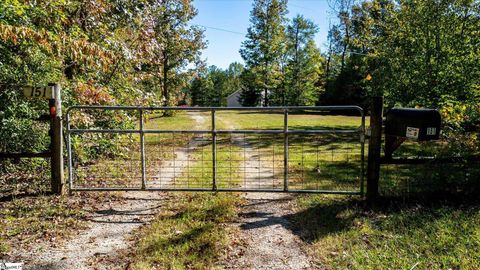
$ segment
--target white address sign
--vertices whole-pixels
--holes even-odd
[[[24,96],[30,98],[49,99],[54,99],[54,92],[53,90],[54,86],[50,86],[34,87],[29,86],[27,87],[23,87]]]

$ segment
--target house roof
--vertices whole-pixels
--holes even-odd
[[[235,91],[234,92],[227,96],[227,99],[236,94],[242,91],[241,90],[241,89]]]

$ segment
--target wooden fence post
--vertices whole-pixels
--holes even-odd
[[[379,195],[380,162],[381,148],[383,116],[383,97],[373,97],[371,103],[370,112],[370,126],[371,132],[369,141],[368,154],[367,177],[367,191],[366,195],[368,200],[375,200]]]
[[[51,189],[54,194],[63,194],[65,190],[64,170],[63,163],[63,139],[62,116],[61,93],[61,87],[59,84],[55,84],[53,89],[54,95],[54,99],[50,100],[51,129]]]

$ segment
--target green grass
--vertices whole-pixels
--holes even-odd
[[[411,204],[379,203],[384,206],[366,210],[360,197],[344,197],[308,195],[297,197],[298,212],[290,217],[294,222],[302,237],[309,244],[312,256],[328,269],[413,269],[480,269],[480,206],[467,202],[463,205],[438,202],[434,204]],[[353,137],[334,135],[290,136],[289,171],[290,188],[318,188],[334,190],[358,190],[359,164],[359,145]],[[419,192],[436,192],[436,188],[444,188],[443,182],[458,189],[462,183],[465,188],[465,176],[469,175],[471,182],[478,178],[478,170],[461,166],[437,166],[427,165],[422,167],[408,166],[384,166],[381,185],[384,191],[397,191],[417,187]],[[241,114],[230,112],[219,116],[221,127],[234,126],[238,128],[266,129],[281,128],[284,119],[279,115],[273,116],[266,114]],[[358,118],[346,116],[322,116],[317,117],[293,116],[289,122],[289,128],[354,128],[358,126]],[[404,156],[420,155],[429,156],[441,153],[443,145],[439,143],[416,143],[408,140],[399,150],[398,154]],[[273,139],[260,136],[247,136],[248,141],[255,147],[263,149],[275,148],[279,155],[283,151],[281,138]]]
[[[196,124],[195,120],[190,117],[185,111],[177,111],[174,116],[167,117],[163,117],[155,115],[149,115],[145,117],[145,129],[153,129],[174,130],[188,130],[193,128]]]
[[[100,141],[109,142],[114,142],[115,150],[116,155],[110,155],[102,156],[94,160],[89,159],[81,161],[73,165],[78,165],[75,171],[75,185],[82,187],[118,187],[139,188],[141,185],[141,175],[140,136],[137,134],[128,134],[124,135],[112,134],[82,134],[72,136],[74,142],[79,135],[82,139],[77,140],[78,144],[73,144],[73,150],[75,157],[92,156],[85,153],[89,151],[97,153],[103,147],[97,143]],[[147,168],[147,175],[152,175],[156,173],[156,169],[163,160],[172,159],[176,148],[186,145],[193,138],[193,134],[145,134],[145,148]],[[195,120],[193,119],[183,111],[179,111],[174,116],[166,117],[162,117],[155,115],[145,115],[145,129],[180,130],[190,130],[194,128],[196,124]]]
[[[466,202],[462,204],[445,202],[408,204],[386,202],[375,208],[366,208],[360,197],[304,195],[296,197],[298,212],[289,216],[315,259],[327,269],[480,269],[480,204]],[[169,200],[165,211],[158,215],[152,224],[143,228],[137,235],[138,243],[132,257],[133,269],[210,269],[215,267],[216,259],[229,242],[230,233],[224,224],[236,217],[236,207],[241,200],[236,194],[194,193],[175,193]],[[359,190],[360,159],[360,145],[357,137],[335,134],[290,136],[289,185],[291,189]],[[430,183],[426,188],[434,189],[443,174],[445,182],[460,182],[464,168],[438,167],[428,165],[423,169],[416,167],[387,167],[382,170],[389,178],[384,177],[381,186],[393,191],[412,186],[411,181]],[[283,114],[234,113],[230,112],[217,112],[217,129],[281,129],[283,125]],[[291,114],[289,129],[336,128],[357,128],[360,122],[358,117],[344,116],[312,116]],[[189,176],[189,186],[211,187],[211,145],[200,146],[191,154],[193,162],[181,177]],[[227,135],[220,135],[218,149],[218,179],[243,180],[238,172],[240,153],[229,154],[230,146],[238,150],[237,146],[231,145]],[[283,135],[245,135],[251,147],[259,151],[263,158],[272,162],[275,156],[276,166],[281,167],[283,151]],[[173,118],[160,118],[146,125],[162,129],[192,129],[193,121],[186,115],[179,114],[177,120]],[[418,144],[408,141],[398,153],[404,155],[424,155],[441,152],[441,144]],[[191,139],[191,135],[187,135],[177,143],[174,139],[161,135],[156,138],[147,138],[147,145],[155,156],[156,146],[173,147],[183,145]],[[219,187],[232,187],[230,183],[219,181]],[[157,156],[158,160],[169,157]]]
[[[283,129],[284,123],[284,117],[283,113],[262,113],[251,111],[217,111],[216,116],[219,121],[217,125],[217,129],[228,129],[229,127],[228,122],[234,122],[237,129]],[[358,128],[361,124],[361,117],[352,116],[330,115],[304,114],[291,112],[288,117],[288,123],[289,129],[318,129],[322,128],[329,129],[343,129]]]
[[[189,166],[184,168],[182,174],[179,178],[178,176],[179,182],[175,187],[184,188],[212,188],[213,184],[212,153],[211,145],[204,146],[199,146],[191,153]],[[225,138],[218,137],[217,142],[217,167],[216,182],[217,188],[239,188],[239,184],[241,181],[241,177],[239,168],[242,157],[238,151],[239,147],[227,143]]]
[[[142,229],[136,234],[137,241],[136,248],[131,257],[133,269],[210,269],[215,266],[215,262],[230,242],[229,237],[232,233],[225,223],[233,221],[237,214],[236,208],[241,200],[238,194],[220,193],[176,193],[171,195],[162,212],[156,216],[153,222]],[[180,181],[175,187],[206,188],[212,188],[212,156],[211,145],[204,146],[200,145],[191,153],[190,162],[179,177]],[[217,187],[221,188],[228,187],[235,187],[240,180],[238,173],[240,156],[236,151],[230,153],[229,149],[237,147],[228,144],[225,139],[219,136],[217,150],[217,166],[221,168],[217,169]],[[150,141],[154,145],[162,143],[161,141]]]
[[[301,231],[303,239],[310,243],[313,256],[329,269],[480,269],[480,206],[475,203],[460,204],[456,203],[438,202],[431,204],[405,204],[385,203],[377,208],[369,209],[363,207],[363,203],[355,199],[346,197],[302,196],[297,201],[300,208],[299,212],[292,216],[295,224]]]
[[[360,191],[360,177],[361,165],[359,135],[325,134],[318,135],[306,134],[291,134],[289,138],[289,189],[296,190],[314,189],[312,190],[352,191],[356,192]],[[217,112],[218,129],[283,129],[283,114],[279,113],[237,112],[236,111]],[[353,116],[299,114],[291,113],[289,117],[289,129],[357,129],[361,124],[361,118]],[[262,159],[271,161],[275,155],[277,169],[283,167],[283,134],[274,134],[272,135],[246,135],[246,139],[254,148],[258,148],[262,153]],[[279,174],[277,177],[282,178]]]
[[[164,210],[155,219],[153,223],[143,228],[137,235],[138,241],[133,257],[132,269],[211,269],[215,264],[216,260],[230,242],[229,237],[230,232],[225,223],[231,222],[236,216],[236,207],[239,201],[238,196],[225,193],[199,193],[195,194],[187,193],[177,193],[172,196]]]

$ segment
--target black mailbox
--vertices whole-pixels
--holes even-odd
[[[391,136],[414,139],[420,141],[438,140],[440,133],[441,117],[438,110],[432,109],[394,108],[393,108],[386,113],[385,130],[385,134]]]

